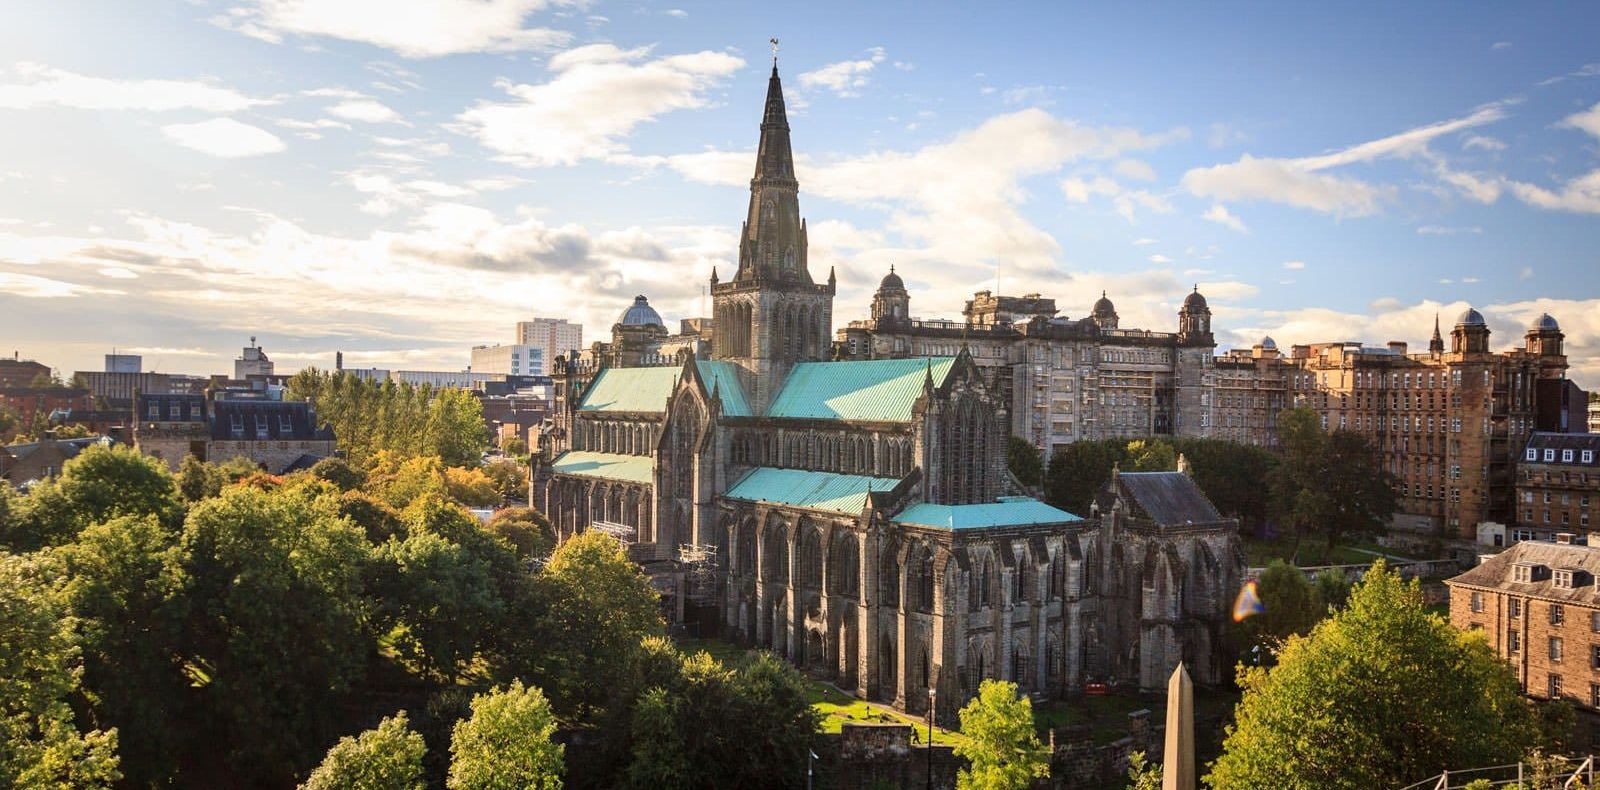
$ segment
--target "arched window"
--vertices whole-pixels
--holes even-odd
[[[822,554],[820,530],[802,520],[797,588],[820,590],[822,581]]]
[[[859,567],[858,542],[854,536],[846,531],[836,536],[833,542],[829,561],[828,572],[829,585],[832,593],[850,596],[857,595],[859,587]]]
[[[935,589],[935,573],[932,555],[926,546],[918,548],[918,560],[914,568],[917,574],[913,580],[917,585],[915,599],[915,603],[918,610],[931,613],[934,607]]]
[[[737,562],[733,572],[742,575],[749,576],[755,572],[756,554],[756,531],[753,521],[747,518],[740,524],[737,536]]]
[[[1021,602],[1027,600],[1030,589],[1028,581],[1031,571],[1025,548],[1023,553],[1018,556],[1013,587],[1013,602]]]
[[[900,608],[900,588],[899,567],[895,559],[895,551],[893,546],[886,545],[882,548],[879,577],[884,604],[896,609]]]
[[[988,553],[983,553],[973,572],[971,588],[969,592],[970,608],[975,611],[991,605],[990,592],[992,588],[994,567],[993,561]]]
[[[780,518],[774,516],[769,519],[763,540],[763,579],[768,582],[785,583],[788,579],[788,536],[786,526]]]

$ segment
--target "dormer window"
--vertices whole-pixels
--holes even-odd
[[[1574,581],[1575,573],[1570,569],[1559,569],[1554,571],[1553,576],[1554,585],[1559,588],[1566,589],[1572,589],[1574,586]]]
[[[1574,451],[1570,449],[1564,449],[1562,452],[1562,463],[1572,463],[1574,459]]]
[[[230,425],[231,435],[235,438],[243,438],[244,434],[244,427],[243,414],[235,413],[230,416]]]
[[[148,404],[147,410],[149,419],[154,420],[159,420],[160,416],[160,405],[158,401],[151,400]]]
[[[1545,449],[1543,452],[1543,462],[1550,463],[1555,461],[1555,449]]]
[[[280,438],[292,435],[293,431],[291,417],[287,412],[279,414],[279,422]]]
[[[258,413],[255,420],[256,426],[257,439],[265,439],[269,438],[269,431],[266,416]]]
[[[169,404],[169,420],[174,421],[180,421],[183,419],[182,414],[182,404],[176,400]]]

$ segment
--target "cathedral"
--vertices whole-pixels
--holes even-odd
[[[963,343],[940,354],[839,360],[830,332],[836,281],[832,271],[819,283],[810,272],[781,82],[775,65],[770,77],[747,213],[740,233],[737,268],[725,282],[710,274],[713,317],[672,336],[643,295],[618,320],[611,345],[556,359],[554,415],[534,465],[530,496],[564,539],[589,528],[615,535],[650,575],[675,622],[768,649],[864,698],[920,713],[936,698],[939,717],[952,717],[986,677],[1006,679],[1041,697],[1069,694],[1096,680],[1158,690],[1181,659],[1200,683],[1223,682],[1230,668],[1221,640],[1231,600],[1245,573],[1236,522],[1217,513],[1184,471],[1114,474],[1087,514],[1071,514],[1028,496],[1006,468],[1013,405]]]

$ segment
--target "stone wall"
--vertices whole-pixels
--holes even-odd
[[[844,724],[839,734],[822,735],[823,743],[817,751],[820,759],[816,766],[815,787],[843,790],[879,790],[883,788],[934,788],[953,790],[958,772],[966,763],[947,746],[928,747],[913,741],[913,728],[909,725]],[[930,765],[933,777],[932,784],[928,780]]]

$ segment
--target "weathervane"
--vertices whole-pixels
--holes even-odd
[[[779,48],[779,39],[775,37],[769,39],[771,46],[774,66],[776,64]]]

